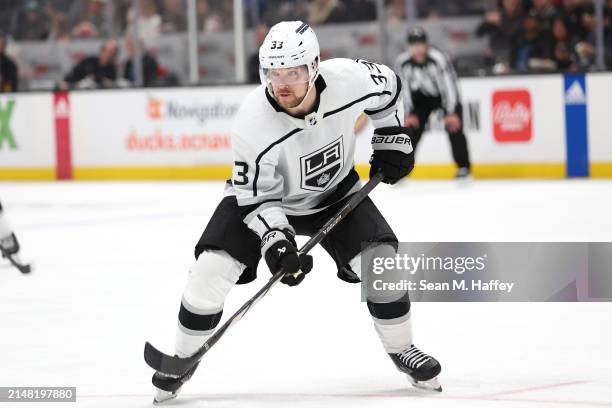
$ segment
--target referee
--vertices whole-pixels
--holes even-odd
[[[442,109],[444,113],[444,126],[449,136],[454,160],[458,167],[455,178],[466,178],[470,176],[470,164],[466,138],[463,132],[462,123],[462,107],[457,86],[457,76],[448,58],[440,51],[428,45],[427,34],[422,28],[416,27],[409,30],[407,37],[407,50],[398,56],[395,65],[395,70],[404,82],[405,126],[414,128],[416,132],[412,137],[412,142],[415,150],[419,142],[430,114],[435,110]]]

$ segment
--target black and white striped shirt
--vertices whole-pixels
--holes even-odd
[[[435,97],[441,97],[442,103],[442,107],[446,113],[452,113],[456,111],[457,106],[460,102],[460,97],[457,85],[458,81],[453,67],[448,57],[440,51],[430,46],[428,52],[425,62],[422,65],[415,62],[409,51],[406,51],[398,56],[395,63],[395,71],[400,77],[404,85],[404,92],[403,96],[404,104],[404,109],[406,114],[413,113],[415,109],[412,98],[412,94],[418,92],[426,96]]]

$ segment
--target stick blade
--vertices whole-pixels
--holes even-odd
[[[146,363],[152,368],[157,371],[160,371],[162,365],[162,361],[164,354],[157,349],[148,342],[146,342],[144,349],[144,358]]]
[[[148,342],[145,342],[144,357],[145,361],[150,367],[159,372],[171,376],[179,376],[183,375],[196,364],[201,356],[196,353],[194,356],[183,358],[168,355],[158,350]]]

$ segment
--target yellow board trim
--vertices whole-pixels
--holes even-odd
[[[74,180],[80,180],[209,180],[225,180],[231,177],[231,165],[218,165],[216,166],[165,167],[82,167],[74,169]],[[482,179],[493,178],[527,178],[562,179],[566,177],[566,165],[559,163],[543,163],[539,164],[478,164],[473,166],[473,177]],[[417,166],[410,177],[414,179],[452,179],[457,168],[453,165],[445,164],[426,164]],[[356,165],[356,169],[362,178],[368,178],[369,165]]]
[[[56,180],[56,172],[55,168],[0,168],[0,180],[7,181],[27,181]]]
[[[509,164],[477,164],[473,165],[472,170],[473,177],[477,179],[516,178],[549,179],[561,179],[566,178],[566,165],[562,163],[533,163]],[[412,179],[452,179],[456,171],[456,166],[449,164],[423,164],[416,166],[410,177]],[[357,165],[356,168],[362,178],[367,177],[369,172],[369,165]]]
[[[612,162],[591,162],[590,165],[590,176],[594,178],[612,178]]]
[[[75,180],[225,180],[231,177],[231,165],[214,165],[212,166],[197,166],[155,167],[151,166],[139,167],[75,167],[73,174]],[[553,179],[561,179],[566,178],[566,165],[561,163],[537,163],[523,164],[475,164],[472,169],[474,178],[479,179],[512,178]],[[0,168],[0,180],[56,180],[56,171],[52,168]],[[417,166],[411,175],[411,179],[451,179],[454,175],[456,167],[450,164],[423,164]],[[612,163],[592,163],[590,167],[591,176],[599,178],[612,178]],[[368,178],[369,164],[358,164],[356,169],[362,178]]]
[[[522,178],[555,179],[563,179],[567,177],[567,169],[565,163],[530,163],[528,164],[477,164],[473,166],[473,173],[475,178],[483,179],[498,178]]]
[[[226,180],[231,177],[232,169],[231,165],[219,165],[217,166],[200,166],[178,167],[78,167],[74,169],[73,176],[74,180]]]

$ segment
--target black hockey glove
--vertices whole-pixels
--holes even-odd
[[[18,253],[20,249],[19,243],[14,233],[10,233],[12,234],[0,240],[0,250],[3,258],[8,256],[13,255]]]
[[[288,229],[271,229],[262,237],[261,246],[262,255],[265,259],[271,273],[274,274],[283,268],[286,273],[281,282],[290,286],[295,286],[302,282],[306,274],[311,271],[313,264],[312,256],[306,254],[298,255],[297,248],[293,233]]]
[[[405,127],[394,126],[375,129],[372,139],[373,153],[370,159],[370,177],[380,171],[384,174],[383,183],[394,184],[411,173],[414,167],[414,154],[410,136],[413,130]]]

